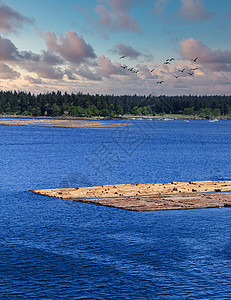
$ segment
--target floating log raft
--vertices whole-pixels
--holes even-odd
[[[223,193],[226,192],[231,191],[231,181],[194,181],[192,182],[176,182],[168,183],[146,184],[137,184],[133,185],[129,184],[113,185],[106,185],[91,187],[68,188],[37,190],[31,190],[30,192],[61,199],[72,199],[76,201],[101,205],[131,210],[140,211],[168,210],[177,209],[184,209],[203,208],[218,207],[231,206],[231,193]]]
[[[24,119],[18,118],[15,118],[11,119],[0,119],[0,125],[17,126],[38,126],[42,127],[46,126],[53,127],[88,127],[92,128],[99,127],[112,127],[125,126],[129,124],[121,123],[108,123],[104,121],[100,120],[83,120],[67,119],[63,119],[41,118],[30,118]]]

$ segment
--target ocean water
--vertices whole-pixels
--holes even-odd
[[[231,208],[202,209],[179,211],[133,212],[124,210],[46,197],[27,192],[32,189],[85,186],[128,183],[149,183],[196,180],[231,180],[231,121],[210,122],[206,120],[144,121],[124,121],[131,126],[102,128],[69,128],[0,126],[0,186],[1,190],[0,207],[0,299],[205,299],[231,299]]]

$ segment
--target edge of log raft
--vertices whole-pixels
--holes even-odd
[[[230,191],[231,191],[231,181],[192,181],[188,182],[175,182],[167,183],[145,184],[134,184],[106,185],[91,187],[63,188],[59,189],[30,190],[29,192],[31,192],[42,195],[62,199],[71,199],[75,201],[125,209],[135,211],[173,210],[174,209],[185,209],[206,208],[231,206],[231,193],[224,193]]]

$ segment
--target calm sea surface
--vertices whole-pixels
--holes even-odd
[[[128,183],[149,183],[196,180],[231,180],[231,121],[220,121],[211,123],[207,120],[194,120],[187,122],[177,120],[173,121],[127,121],[132,125],[124,127],[98,128],[69,128],[0,126],[0,186],[1,190],[0,207],[0,299],[193,299],[231,299],[231,208],[205,209],[178,211],[134,212],[112,208],[50,198],[26,192],[30,189],[85,186]]]

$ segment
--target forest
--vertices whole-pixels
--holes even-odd
[[[42,116],[48,116],[55,117],[62,116],[85,117],[94,117],[98,116],[107,117],[113,117],[125,115],[151,115],[180,114],[203,117],[231,116],[231,96],[220,95],[216,96],[195,96],[191,95],[187,96],[156,96],[150,95],[146,96],[132,95],[101,95],[97,94],[93,95],[80,93],[75,94],[61,93],[61,91],[35,95],[28,92],[4,91],[0,91],[0,115],[7,115]]]

